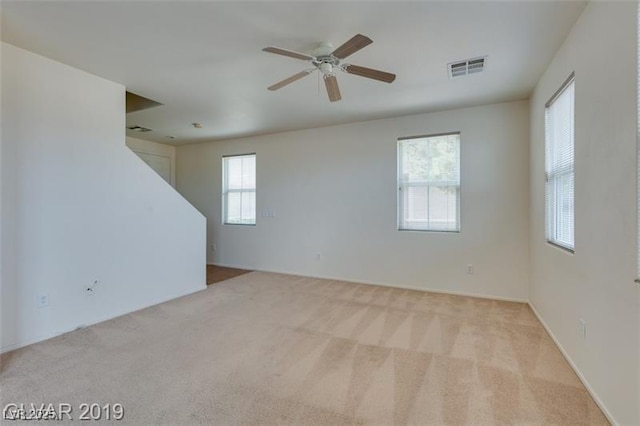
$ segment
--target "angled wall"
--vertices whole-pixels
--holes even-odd
[[[2,43],[2,214],[2,286],[0,294],[0,348],[5,351],[205,288],[205,218],[125,146],[124,87],[10,45]],[[39,300],[44,296],[49,306],[38,307]],[[86,290],[96,282],[91,293]]]

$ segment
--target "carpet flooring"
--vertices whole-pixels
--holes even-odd
[[[76,416],[80,403],[123,404],[126,413],[121,424],[206,424],[229,425],[279,424],[314,425],[349,424],[469,424],[478,425],[501,424],[609,424],[527,305],[261,272],[253,272],[227,280],[198,293],[158,305],[5,354],[0,360],[1,403],[70,403]]]

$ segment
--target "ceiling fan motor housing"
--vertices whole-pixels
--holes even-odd
[[[328,42],[320,42],[317,47],[313,50],[312,55],[313,56],[317,58],[319,57],[328,56],[335,50],[335,48],[332,43]]]
[[[325,55],[317,57],[312,61],[315,66],[321,71],[323,75],[333,75],[333,71],[334,67],[339,67],[340,60],[332,55]]]

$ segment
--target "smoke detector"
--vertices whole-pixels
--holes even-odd
[[[486,56],[452,62],[447,65],[449,78],[454,78],[477,73],[484,71],[486,59]]]

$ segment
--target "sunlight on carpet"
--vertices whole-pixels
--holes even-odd
[[[124,424],[456,424],[526,423],[531,424],[609,424],[527,305],[253,271],[210,287],[203,291],[102,323],[3,355],[1,359],[2,406],[11,402],[68,403],[77,408],[81,402],[120,403],[125,409]]]

